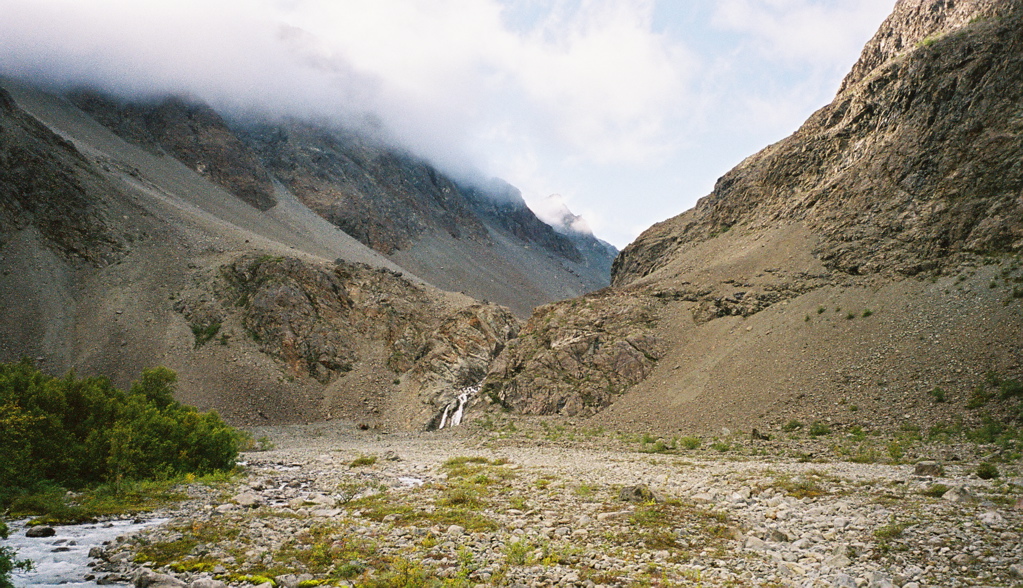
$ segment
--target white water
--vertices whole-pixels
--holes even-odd
[[[448,427],[452,427],[461,424],[465,407],[470,399],[476,396],[481,389],[482,384],[477,384],[462,389],[456,398],[446,405],[443,411],[438,430]]]
[[[93,572],[88,566],[90,549],[123,535],[131,534],[145,527],[161,523],[167,519],[156,519],[140,523],[128,521],[112,521],[94,524],[55,526],[56,535],[48,538],[27,538],[23,522],[10,524],[10,537],[1,543],[16,550],[16,559],[29,559],[33,566],[32,571],[13,573],[12,580],[15,587],[48,588],[52,587],[73,588],[93,588],[99,586],[95,581],[86,581],[85,576]],[[65,551],[54,551],[59,549],[68,549]]]

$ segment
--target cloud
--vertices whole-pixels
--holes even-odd
[[[719,0],[712,21],[717,27],[745,34],[758,45],[758,50],[773,61],[782,60],[830,68],[850,66],[849,56],[858,54],[864,42],[876,29],[880,20],[891,11],[893,0],[858,0],[854,2],[837,2],[826,0]]]
[[[220,109],[317,118],[349,125],[366,125],[449,171],[467,176],[476,169],[518,185],[530,205],[559,192],[574,211],[583,213],[597,234],[623,247],[642,228],[688,208],[728,169],[753,151],[795,129],[810,112],[827,102],[863,44],[890,9],[890,0],[431,0],[0,0],[0,75],[26,76],[60,87],[89,83],[133,97],[189,93]]]
[[[217,106],[321,117],[350,123],[370,116],[388,129],[397,142],[453,166],[498,137],[494,129],[510,129],[560,145],[560,151],[592,161],[639,160],[666,152],[665,117],[671,116],[672,97],[683,91],[690,58],[681,46],[651,32],[650,2],[587,1],[544,11],[531,27],[513,27],[504,19],[505,7],[496,0],[184,0],[89,0],[7,0],[0,29],[3,74],[38,77],[62,86],[89,82],[133,96],[185,91]]]

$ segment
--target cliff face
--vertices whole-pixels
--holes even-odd
[[[269,176],[256,157],[227,126],[221,116],[204,104],[187,101],[178,97],[169,97],[149,103],[134,103],[119,101],[95,92],[82,90],[70,94],[71,101],[98,121],[128,140],[158,152],[163,152],[177,159],[194,171],[261,211],[268,210],[276,204],[273,185]]]
[[[239,117],[227,121],[203,103],[176,97],[130,103],[94,91],[79,90],[68,96],[74,104],[124,139],[156,155],[169,156],[262,212],[275,208],[279,198],[294,198],[347,234],[439,287],[506,304],[524,317],[537,305],[601,288],[609,283],[610,252],[581,253],[579,247],[591,245],[562,235],[536,217],[515,188],[496,180],[481,187],[454,180],[423,160],[389,146],[362,133],[295,120],[256,121]]]
[[[1008,13],[1009,3],[979,3],[980,17],[966,10],[972,4],[926,3],[931,6],[948,5],[945,19],[924,10],[925,19],[914,20],[921,11],[921,2],[901,2],[895,13],[911,20],[899,27],[889,19],[862,59],[834,102],[814,114],[795,134],[746,160],[719,180],[712,194],[702,199],[693,210],[652,227],[622,252],[614,267],[614,284],[621,285],[651,273],[684,248],[736,227],[759,228],[798,220],[821,237],[815,253],[828,268],[849,274],[895,273],[905,275],[953,268],[973,254],[1017,252],[1023,244],[1022,204],[1019,198],[1023,175],[1018,156],[1023,148],[1019,105],[1023,92],[1023,64],[1018,11],[1002,17],[984,18],[989,12]],[[888,53],[892,34],[906,44],[922,34],[925,40],[867,70]]]
[[[594,352],[575,353],[567,363],[564,342],[587,339],[573,320],[533,320],[495,364],[485,386],[500,393],[490,400],[528,412],[600,411],[595,420],[621,426],[698,427],[768,425],[793,416],[891,424],[896,409],[920,418],[938,417],[916,398],[929,386],[956,387],[961,401],[985,370],[1018,373],[1022,368],[1015,333],[1023,324],[1018,283],[1023,234],[1023,24],[1019,2],[899,1],[832,103],[817,112],[791,136],[746,159],[717,182],[713,192],[687,212],[651,227],[614,260],[612,288],[586,297],[584,315],[603,348],[642,339],[657,351],[637,358],[643,366],[611,395],[606,380],[615,372]],[[575,316],[568,301],[545,310],[536,317]],[[643,306],[653,321],[638,321],[620,312],[630,304]],[[860,407],[858,415],[837,415],[827,408],[841,401]],[[558,381],[571,381],[575,391],[566,399]],[[918,344],[944,337],[942,347]],[[951,402],[946,411],[963,410]]]
[[[0,247],[18,231],[30,226],[38,231],[53,250],[65,257],[84,260],[94,265],[104,265],[117,260],[123,253],[126,243],[119,223],[111,217],[104,204],[93,199],[91,194],[106,190],[116,195],[117,190],[91,168],[89,163],[72,145],[20,110],[6,91],[0,89],[0,219]]]

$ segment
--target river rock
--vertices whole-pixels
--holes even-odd
[[[224,582],[210,578],[199,578],[189,583],[188,588],[228,588]],[[297,581],[295,585],[297,586]]]
[[[144,568],[135,576],[134,583],[135,588],[186,588],[187,586],[184,582],[172,576],[165,574],[160,574]]]
[[[641,503],[646,502],[662,502],[661,498],[645,484],[640,484],[623,487],[619,493],[619,499],[624,501]]]
[[[939,477],[944,475],[944,470],[941,464],[935,461],[921,461],[916,464],[914,470],[914,475],[928,477]]]
[[[249,508],[255,508],[262,505],[265,501],[262,496],[253,492],[243,492],[231,498],[235,503],[242,507]]]
[[[971,493],[969,489],[963,486],[954,486],[947,491],[942,497],[942,499],[955,503],[964,503],[975,502],[976,500],[975,496]]]
[[[45,526],[36,526],[28,529],[25,534],[26,537],[35,538],[44,538],[53,536],[57,533],[53,527]]]

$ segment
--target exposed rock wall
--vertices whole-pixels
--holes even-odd
[[[167,97],[157,101],[125,103],[92,91],[81,90],[69,94],[73,103],[124,138],[155,151],[165,151],[198,173],[259,210],[267,210],[276,204],[272,181],[254,153],[229,129],[221,116],[205,104],[176,97]]]
[[[898,0],[891,14],[864,48],[859,59],[843,82],[839,90],[839,95],[857,83],[875,69],[901,54],[913,50],[918,44],[930,42],[939,37],[980,20],[1006,16],[1013,10],[1012,3],[1004,0]]]
[[[4,89],[0,89],[0,249],[3,244],[3,234],[31,226],[36,228],[46,240],[48,245],[63,256],[84,260],[95,265],[105,265],[119,258],[127,247],[127,239],[142,238],[134,232],[125,230],[107,214],[105,203],[96,201],[91,195],[97,193],[118,194],[116,188],[90,168],[90,164],[71,143],[63,139],[23,112]]]
[[[326,386],[358,369],[389,370],[391,377],[403,380],[407,395],[415,404],[396,409],[406,425],[424,428],[460,388],[481,381],[496,356],[518,331],[518,321],[503,307],[479,304],[452,309],[428,287],[410,282],[399,273],[352,263],[316,264],[289,257],[247,254],[221,266],[218,275],[198,275],[195,288],[174,305],[197,334],[219,332],[222,325],[238,324],[261,351],[276,359],[282,371],[290,378],[312,378]]]
[[[790,137],[747,159],[719,180],[712,194],[700,200],[695,208],[649,229],[624,251],[615,262],[613,284],[623,284],[649,274],[692,243],[710,238],[738,225],[748,228],[765,227],[784,221],[800,221],[822,236],[816,255],[830,268],[850,274],[911,274],[953,267],[973,254],[993,254],[1016,251],[1023,247],[1023,169],[1019,162],[1023,147],[1023,40],[1020,36],[1020,12],[1001,17],[975,20],[946,35],[916,47],[899,59],[888,60],[862,75]],[[1000,3],[999,10],[1007,12],[1009,3]]]
[[[616,397],[646,377],[662,353],[661,342],[654,332],[659,316],[660,305],[654,298],[601,292],[574,300],[545,306],[538,309],[523,328],[518,338],[511,341],[487,374],[482,391],[485,399],[506,409],[525,414],[558,414],[588,416],[613,402]]]

